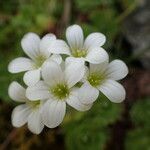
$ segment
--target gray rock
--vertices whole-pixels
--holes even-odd
[[[126,37],[128,41],[129,41],[133,48],[133,55],[138,57],[142,63],[144,67],[150,69],[150,0],[141,0],[139,4],[139,7],[125,19],[124,24],[124,34]]]

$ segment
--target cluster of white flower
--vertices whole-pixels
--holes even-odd
[[[54,34],[47,34],[41,40],[38,35],[34,33],[29,33],[24,36],[21,42],[21,45],[24,51],[30,58],[22,57],[17,58],[10,62],[8,69],[11,73],[27,72],[24,75],[23,80],[27,86],[26,90],[19,83],[15,81],[10,84],[8,91],[10,97],[15,101],[23,103],[15,108],[12,113],[12,124],[16,127],[20,127],[27,123],[29,130],[36,134],[41,132],[45,125],[50,128],[56,128],[62,121],[66,112],[66,104],[67,104],[79,111],[84,111],[88,110],[92,107],[93,103],[99,96],[99,91],[103,93],[111,101],[117,103],[122,102],[125,98],[125,90],[121,84],[116,81],[125,77],[128,73],[128,69],[124,62],[120,60],[115,60],[109,63],[109,57],[106,51],[101,46],[105,43],[106,39],[104,35],[100,33],[92,33],[84,40],[83,31],[79,25],[72,25],[66,29],[66,34],[67,44],[65,41],[57,39]],[[62,54],[65,54],[63,59]]]

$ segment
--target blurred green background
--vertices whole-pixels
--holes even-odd
[[[0,3],[0,150],[23,150],[42,149],[46,150],[50,149],[55,150],[139,150],[150,150],[150,50],[150,0],[1,0]],[[124,60],[129,67],[130,73],[121,83],[125,86],[127,93],[127,97],[123,104],[115,104],[110,102],[102,93],[90,111],[82,113],[76,111],[70,108],[68,108],[67,114],[61,126],[55,129],[49,129],[45,128],[43,132],[39,135],[34,135],[27,130],[26,126],[18,129],[13,128],[10,121],[11,112],[16,104],[9,99],[7,92],[10,82],[16,80],[21,82],[21,78],[23,74],[10,74],[7,70],[8,63],[13,59],[19,56],[25,56],[21,48],[20,41],[24,34],[28,32],[37,32],[41,37],[45,34],[50,32],[56,34],[58,38],[65,38],[65,30],[67,26],[75,23],[82,26],[86,37],[90,32],[101,32],[106,35],[107,41],[104,47],[110,55],[110,59],[118,58]]]

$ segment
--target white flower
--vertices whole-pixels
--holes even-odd
[[[63,72],[62,68],[58,64],[54,62],[55,61],[45,63],[42,69],[42,76],[44,80],[45,81],[40,81],[32,87],[28,87],[27,92],[26,90],[26,95],[29,99],[34,101],[35,100],[41,99],[42,100],[47,99],[47,102],[43,105],[41,113],[44,124],[50,128],[53,128],[59,125],[62,121],[65,115],[66,109],[66,103],[68,104],[79,111],[85,111],[90,109],[92,105],[93,104],[84,105],[79,97],[78,92],[79,88],[75,87],[76,83],[78,83],[83,77],[85,72],[84,61],[77,59],[77,60],[68,64],[68,63],[65,64],[65,68]],[[86,97],[87,97],[92,94],[90,93],[91,92],[87,93]],[[81,95],[83,94],[82,92]]]
[[[73,25],[69,27],[68,27],[66,31],[66,36],[69,46],[62,40],[57,40],[54,42],[52,44],[49,48],[50,48],[51,53],[58,54],[66,54],[71,56],[72,57],[79,58],[94,64],[98,64],[105,61],[108,61],[108,55],[106,51],[101,47],[105,42],[106,41],[106,37],[101,33],[96,32],[91,34],[84,40],[83,32],[81,27],[78,25]]]
[[[39,134],[42,130],[44,128],[44,124],[42,122],[40,111],[43,101],[42,102],[38,100],[39,101],[31,101],[27,99],[25,95],[25,91],[26,91],[21,85],[14,81],[14,82],[11,83],[8,90],[9,95],[14,101],[23,103],[25,103],[20,105],[16,107],[15,107],[12,113],[12,123],[14,127],[20,127],[27,123],[30,131],[36,134]]]
[[[123,86],[119,83],[116,81],[125,77],[128,73],[128,69],[126,65],[123,61],[119,60],[115,60],[110,63],[106,62],[99,64],[90,64],[90,67],[88,71],[87,69],[85,81],[81,88],[80,87],[79,93],[83,93],[84,93],[84,97],[82,94],[83,97],[79,97],[81,100],[82,98],[82,103],[86,104],[93,103],[96,99],[97,98],[93,99],[89,98],[88,100],[86,97],[86,93],[91,92],[92,92],[92,95],[96,97],[100,91],[111,101],[117,103],[122,102],[125,98],[125,90]],[[82,96],[80,94],[78,95]]]
[[[31,86],[38,82],[40,79],[40,73],[41,67],[44,63],[47,60],[53,60],[59,63],[61,63],[62,58],[58,55],[51,55],[51,54],[48,49],[48,48],[56,39],[55,35],[51,34],[48,34],[44,36],[40,41],[40,39],[38,35],[34,33],[27,33],[23,38],[21,42],[21,45],[24,51],[31,59],[23,57],[20,57],[15,59],[11,62],[10,63],[8,67],[9,72],[13,73],[17,73],[27,71],[24,75],[24,77],[23,79],[26,84],[26,85]]]

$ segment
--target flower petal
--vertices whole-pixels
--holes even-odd
[[[47,34],[41,39],[40,44],[40,53],[47,58],[50,56],[49,46],[50,47],[52,43],[53,42],[56,40],[56,36],[53,34]]]
[[[85,60],[81,57],[79,58],[73,57],[69,56],[71,57],[67,57],[65,60],[65,66],[67,66],[71,64],[73,62],[78,61],[82,61],[80,62],[85,63],[83,61]]]
[[[12,73],[17,73],[25,71],[32,70],[33,68],[33,61],[30,59],[22,57],[18,57],[20,58],[17,58],[11,61],[8,66],[8,71]]]
[[[49,50],[51,53],[58,54],[65,54],[70,55],[70,51],[68,46],[65,41],[61,40],[57,40],[53,41],[53,42],[49,48]]]
[[[95,88],[91,86],[88,82],[85,82],[81,87],[79,90],[78,96],[80,101],[84,104],[87,104],[85,105],[93,103],[97,99],[99,95],[99,91]]]
[[[23,105],[20,105],[14,108],[13,112],[12,113],[11,120],[12,118],[12,125],[15,127],[20,127],[24,125],[27,121],[28,117],[31,112],[30,107],[29,107],[25,104],[21,104]]]
[[[15,100],[13,101],[21,102],[25,102],[27,99],[25,95],[25,89],[17,82],[16,81],[12,82],[9,86],[8,91],[8,93],[11,99]]]
[[[42,119],[39,109],[37,109],[33,111],[32,112],[29,116],[28,119],[28,127],[30,131],[36,134],[37,134],[41,133],[42,129],[43,131],[44,125],[42,122]]]
[[[106,80],[103,84],[98,87],[99,90],[111,101],[115,103],[119,103],[123,101],[125,98],[126,93],[124,87],[119,83],[113,80]]]
[[[57,83],[61,82],[63,79],[63,75],[60,65],[53,61],[49,61],[45,63],[42,68],[42,76],[44,80],[48,85],[52,86]]]
[[[67,82],[69,87],[72,87],[73,86],[83,78],[85,71],[84,61],[80,59],[78,59],[74,60],[74,61],[69,64],[71,65],[67,65],[65,69],[65,78]]]
[[[105,62],[98,64],[90,64],[90,72],[93,73],[98,73],[103,74],[106,70],[109,63],[107,62],[109,61],[105,61]]]
[[[87,50],[92,48],[95,47],[99,47],[103,45],[106,41],[106,38],[104,34],[96,32],[97,33],[91,33],[90,36],[89,34],[85,40],[84,46],[86,50],[87,48]]]
[[[71,48],[72,49],[76,49],[80,50],[83,46],[83,42],[84,38],[82,28],[78,25],[71,25],[73,26],[69,26],[66,31],[66,37],[69,44]]]
[[[107,77],[112,79],[115,80],[119,80],[125,77],[128,73],[128,69],[126,65],[123,61],[119,60],[115,60],[111,62],[108,66],[107,70],[106,71]]]
[[[24,36],[21,41],[21,44],[24,51],[28,56],[34,60],[35,60],[36,57],[39,56],[40,51],[39,50],[40,39],[38,35],[34,33],[30,33],[32,32],[28,33],[25,35]]]
[[[29,99],[33,101],[40,100],[38,99],[43,100],[48,99],[50,97],[50,93],[48,88],[44,82],[43,81],[39,81],[39,82],[34,85],[35,86],[28,87],[26,91],[26,95],[28,98]]]
[[[85,111],[89,110],[92,106],[94,104],[90,104],[86,105],[80,102],[82,101],[79,100],[78,93],[79,92],[78,89],[73,89],[70,94],[69,98],[66,100],[67,104],[79,111]]]
[[[50,60],[57,62],[59,64],[61,64],[62,60],[62,57],[61,56],[57,54],[54,54],[47,60],[50,61],[48,60],[52,61]]]
[[[23,79],[26,85],[31,86],[35,85],[40,79],[40,75],[41,71],[40,70],[42,69],[34,69],[36,70],[27,71],[24,75]]]
[[[108,61],[109,57],[107,53],[103,48],[99,47],[95,47],[95,48],[90,49],[86,57],[86,60],[91,63],[96,64],[103,63],[101,62]]]
[[[82,79],[81,80],[82,83],[85,83],[88,79],[88,78],[90,71],[88,67],[86,65],[85,68],[85,73]]]
[[[60,101],[54,100],[49,100],[43,105],[41,113],[42,115],[43,122],[46,126],[50,128],[54,128],[56,127],[62,122],[66,112],[66,103],[65,101],[61,101],[60,99]]]

